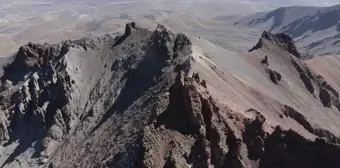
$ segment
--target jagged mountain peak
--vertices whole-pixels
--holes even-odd
[[[296,47],[292,38],[288,35],[283,33],[279,33],[275,34],[265,31],[264,31],[261,36],[260,40],[259,41],[253,48],[249,50],[249,52],[253,51],[262,47],[265,45],[267,46],[270,45],[275,45],[281,47],[282,49],[287,51],[295,56],[299,58],[301,57]]]
[[[130,35],[133,30],[138,30],[139,28],[139,26],[134,22],[129,22],[131,23],[127,23],[125,27],[125,35]]]
[[[261,34],[261,38],[264,38],[268,40],[279,41],[283,41],[281,42],[286,43],[293,42],[293,41],[290,37],[289,35],[282,33],[275,34],[265,31]]]
[[[164,44],[166,42],[164,41],[173,42],[176,40],[176,44],[181,43],[181,45],[186,45],[190,46],[191,44],[190,40],[184,34],[180,33],[177,35],[170,31],[163,25],[159,24],[155,30],[153,31],[139,27],[137,23],[134,22],[126,23],[124,35],[114,34],[106,34],[102,36],[96,37],[91,36],[81,39],[73,41],[69,40],[64,41],[57,44],[36,44],[31,42],[25,45],[21,46],[16,54],[15,53],[14,61],[5,67],[4,69],[6,73],[2,78],[6,78],[11,73],[23,72],[34,69],[42,69],[46,68],[50,62],[60,58],[67,54],[70,48],[81,48],[85,50],[92,49],[98,50],[102,43],[112,43],[114,40],[117,46],[120,41],[125,40],[129,36],[135,31],[141,32],[145,35],[149,34],[149,36],[153,35],[154,37],[157,36],[158,40],[162,40]]]
[[[161,31],[168,31],[168,29],[166,28],[167,27],[162,24],[158,23],[156,30]]]
[[[108,34],[98,37],[89,37],[79,40],[72,41],[68,40],[55,45],[30,43],[21,47],[10,64],[5,67],[0,90],[1,101],[0,105],[6,119],[0,122],[2,126],[1,137],[1,144],[17,145],[17,152],[13,153],[5,160],[1,161],[4,166],[13,162],[15,158],[25,153],[28,146],[21,146],[25,144],[37,143],[36,153],[37,159],[32,164],[42,165],[46,163],[57,147],[78,129],[82,127],[84,133],[100,130],[103,124],[107,123],[107,119],[114,115],[122,114],[134,106],[138,106],[135,101],[143,102],[148,100],[147,97],[162,91],[168,87],[164,82],[172,82],[176,75],[177,71],[187,71],[190,66],[189,58],[191,51],[191,42],[184,34],[177,35],[165,29],[160,31],[159,27],[154,31],[138,27],[136,23],[127,23],[124,34]],[[141,113],[135,116],[141,116],[141,124],[148,113]],[[165,88],[160,87],[163,84]]]

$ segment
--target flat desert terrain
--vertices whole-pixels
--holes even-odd
[[[210,2],[192,1],[141,1],[103,0],[96,2],[88,0],[89,1],[43,0],[29,0],[9,1],[5,0],[0,6],[0,56],[7,56],[16,51],[18,47],[29,42],[44,43],[56,43],[64,40],[81,38],[90,35],[98,35],[122,30],[127,22],[136,21],[143,26],[154,29],[158,22],[169,27],[174,31],[178,31],[195,36],[199,36],[211,41],[216,44],[234,50],[241,51],[249,48],[259,37],[259,33],[239,28],[233,26],[231,21],[241,15],[245,15],[263,10],[262,8],[252,6],[236,2],[226,2],[214,1]],[[239,11],[240,8],[248,10]]]

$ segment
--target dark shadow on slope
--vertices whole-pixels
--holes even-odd
[[[40,87],[40,93],[36,92],[33,80],[30,80],[29,85],[29,95],[31,95],[31,100],[27,102],[27,106],[25,109],[24,114],[19,110],[20,106],[22,97],[26,95],[21,92],[17,92],[11,96],[11,104],[15,105],[15,111],[14,115],[11,120],[9,127],[10,133],[10,138],[5,145],[9,145],[18,140],[19,144],[16,148],[6,160],[2,166],[12,162],[18,156],[30,148],[33,142],[36,142],[35,147],[34,145],[35,152],[31,158],[38,158],[43,147],[42,146],[41,141],[46,132],[54,123],[54,118],[58,109],[62,109],[68,103],[66,91],[64,87],[65,82],[58,80],[56,84],[52,84],[44,87]],[[39,109],[46,101],[50,102],[46,110],[46,115]],[[49,78],[43,74],[38,75],[42,78],[40,79]],[[65,124],[69,119],[63,115]],[[67,125],[67,129],[69,129],[69,125]],[[60,111],[63,113],[63,110]]]
[[[1,168],[3,168],[8,164],[14,161],[14,159],[29,148],[31,144],[30,142],[20,142],[19,144],[11,154],[5,161],[2,165]]]
[[[166,66],[166,61],[168,58],[168,49],[164,46],[158,46],[154,45],[149,48],[145,55],[143,59],[139,64],[137,68],[131,71],[127,76],[128,80],[124,87],[121,91],[115,102],[105,115],[103,117],[97,125],[92,131],[93,132],[98,128],[109,118],[115,113],[122,113],[135,101],[146,91],[153,85],[157,77],[161,73],[162,68]]]
[[[189,119],[188,119],[184,101],[182,87],[178,84],[180,83],[175,83],[170,89],[170,94],[169,99],[170,102],[166,110],[157,117],[157,120],[156,127],[163,125],[168,129],[177,131],[185,135],[195,134],[196,129],[189,123]],[[181,77],[178,74],[177,78]],[[179,80],[181,79],[177,79],[175,80]]]
[[[188,163],[190,163],[193,167],[202,168],[207,167],[205,166],[209,165],[208,160],[210,158],[209,154],[205,151],[205,147],[204,140],[198,139],[197,139],[194,144],[191,148],[189,156],[189,158],[187,158]]]
[[[286,8],[280,8],[272,12],[267,15],[266,16],[264,19],[265,21],[263,22],[265,22],[271,19],[272,18],[274,18],[274,22],[270,29],[269,30],[270,32],[274,30],[274,29],[280,27],[278,26],[282,25],[283,19],[285,14]]]
[[[1,167],[5,167],[5,165],[14,161],[14,159],[31,147],[32,143],[36,142],[35,147],[34,145],[35,152],[32,157],[33,158],[39,157],[42,147],[41,141],[46,129],[50,123],[46,123],[42,117],[39,113],[33,113],[37,111],[37,106],[38,100],[33,97],[32,96],[32,100],[28,103],[27,109],[27,113],[23,114],[17,109],[15,113],[16,116],[14,117],[10,124],[10,128],[13,132],[10,132],[10,138],[5,145],[9,145],[18,140],[18,145],[11,154],[6,160]],[[54,102],[50,103],[53,104]],[[32,92],[31,93],[33,96]]]
[[[282,25],[283,20],[285,13],[285,11],[288,9],[284,7],[281,8],[279,8],[271,12],[270,12],[262,18],[260,18],[254,19],[248,22],[247,24],[250,26],[254,24],[259,24],[264,23],[271,19],[273,19],[273,23],[271,27],[267,30],[270,32],[276,28],[277,28],[281,25]]]
[[[338,9],[333,11],[328,11],[321,14],[309,16],[304,17],[297,20],[283,28],[284,32],[292,36],[292,38],[298,37],[309,31],[315,32],[325,30],[332,27],[332,26],[336,26],[337,27],[337,31],[339,30],[339,26],[338,21],[340,18]]]
[[[35,132],[39,132],[29,126],[25,126],[26,123],[23,123],[23,126],[20,128],[27,128],[29,129],[21,130],[20,133],[19,132],[20,136],[19,135],[17,136],[19,140],[18,143],[19,144],[9,156],[1,166],[1,168],[7,167],[6,166],[6,165],[14,161],[14,159],[24,152],[29,148],[30,148],[31,144],[39,139],[37,135],[35,135]]]
[[[337,158],[340,154],[340,148],[337,146],[326,142],[322,139],[316,139],[315,141],[311,141],[304,138],[302,136],[291,130],[287,131],[283,131],[278,126],[275,130],[266,141],[265,152],[260,161],[259,168],[299,168],[303,167],[314,168],[340,168],[340,160]]]

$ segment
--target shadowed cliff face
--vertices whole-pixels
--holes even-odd
[[[244,111],[234,111],[226,104],[221,104],[219,99],[209,90],[212,82],[192,70],[198,66],[196,45],[186,35],[173,33],[161,24],[153,31],[139,27],[136,23],[128,23],[123,34],[109,34],[99,37],[89,37],[75,41],[67,41],[54,45],[41,45],[31,43],[20,48],[13,62],[6,66],[1,80],[0,101],[1,114],[0,119],[0,142],[5,152],[0,157],[2,167],[177,167],[214,167],[218,168],[229,167],[339,167],[340,163],[334,158],[340,151],[337,144],[339,140],[334,134],[326,129],[318,128],[296,109],[286,105],[280,105],[282,118],[296,121],[309,133],[315,136],[316,140],[305,137],[295,130],[288,130],[272,124],[262,111],[251,109]],[[302,75],[301,80],[314,89],[305,89],[309,94],[318,95],[327,108],[338,105],[339,95],[335,89],[298,62],[291,62],[293,68]],[[267,46],[269,42],[284,51],[293,54],[295,59],[300,58],[290,37],[283,34],[275,35],[265,32],[255,51]],[[278,88],[286,79],[283,73],[270,69],[272,59],[269,55],[266,61],[268,79],[275,83]]]

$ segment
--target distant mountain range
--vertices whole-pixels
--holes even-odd
[[[313,55],[325,55],[340,54],[340,27],[339,23],[340,15],[340,5],[329,7],[304,7],[298,6],[288,7],[284,7],[268,12],[263,12],[239,18],[235,21],[235,25],[242,26],[275,33],[281,32],[290,35],[296,42],[300,51]]]

